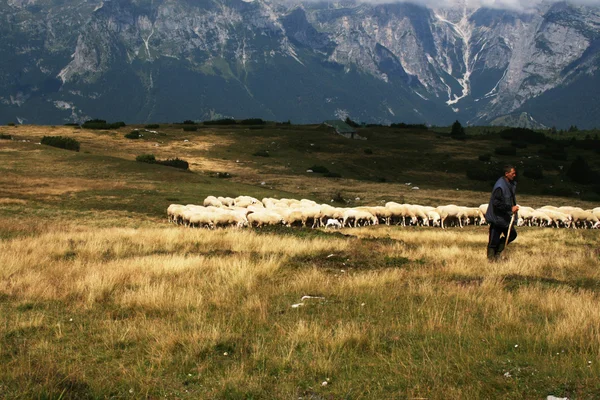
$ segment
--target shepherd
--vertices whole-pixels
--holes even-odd
[[[489,236],[487,250],[487,257],[490,262],[498,261],[502,252],[507,245],[516,239],[517,233],[514,225],[519,207],[516,201],[516,184],[515,179],[517,174],[514,166],[510,165],[505,165],[503,169],[504,175],[498,179],[493,188],[485,218],[489,225]]]

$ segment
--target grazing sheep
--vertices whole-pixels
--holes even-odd
[[[538,225],[539,226],[551,226],[555,222],[554,221],[546,212],[546,210],[538,209],[532,213],[532,223],[534,223]]]
[[[433,210],[429,210],[425,212],[430,222],[431,226],[436,227],[436,226],[440,226],[440,222],[441,218],[439,213],[437,211]]]
[[[203,203],[203,206],[207,207],[209,206],[218,207],[222,207],[223,205],[224,204],[220,201],[214,196],[210,196],[206,197]]]
[[[444,222],[449,219],[452,220],[457,220],[460,228],[463,228],[462,221],[463,216],[464,218],[464,211],[461,207],[454,205],[448,205],[444,206],[441,206],[436,209],[440,216],[442,229],[445,229]]]
[[[247,206],[258,204],[258,203],[262,204],[258,199],[248,196],[239,196],[234,199],[234,205],[240,207],[249,207]]]
[[[189,219],[187,226],[194,227],[207,227],[213,230],[214,226],[214,214],[209,212],[196,212],[192,214]]]
[[[271,211],[266,210],[262,211],[251,213],[247,215],[248,225],[251,226],[261,227],[265,225],[277,225],[283,223],[283,217],[277,213]]]
[[[355,209],[348,209],[344,212],[343,217],[342,226],[346,226],[346,225],[350,226],[349,219],[354,221],[353,227],[358,227],[361,221],[365,224],[370,224],[375,225],[379,223],[378,218],[369,212]]]
[[[183,210],[186,206],[179,204],[170,204],[167,210],[168,220],[171,223],[179,224],[178,218],[179,216],[179,212]]]
[[[487,203],[479,205],[479,209],[481,214],[482,215],[480,225],[487,224],[487,222],[485,219],[485,215],[487,211],[489,204]]]
[[[331,219],[328,219],[325,225],[325,228],[329,228],[340,229],[342,228],[342,224],[336,219],[335,219],[329,218]]]

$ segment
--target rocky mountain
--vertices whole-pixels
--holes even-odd
[[[358,121],[381,123],[399,122],[447,125],[457,119],[466,124],[487,124],[493,121],[523,121],[522,114],[532,125],[565,128],[574,124],[581,128],[600,126],[596,92],[600,87],[600,8],[563,3],[545,2],[531,11],[521,12],[475,7],[463,0],[445,8],[433,9],[408,3],[376,4],[358,3],[353,0],[336,2],[274,2],[270,0],[0,0],[0,50],[5,56],[0,61],[0,121],[55,124],[95,118],[133,122],[203,120],[224,117],[269,119],[305,123],[349,116]]]

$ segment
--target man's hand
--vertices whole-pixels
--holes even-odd
[[[512,213],[516,213],[519,209],[519,207],[520,206],[516,205],[512,207]]]

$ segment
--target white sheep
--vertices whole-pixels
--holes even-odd
[[[266,210],[262,211],[251,213],[247,215],[248,225],[251,226],[261,227],[265,225],[277,225],[283,223],[283,217],[277,213],[271,211]]]
[[[222,207],[223,205],[224,204],[220,201],[214,196],[209,196],[205,198],[203,202],[203,206],[207,207],[209,206],[218,207]]]
[[[342,224],[336,219],[335,219],[329,218],[331,219],[328,219],[325,225],[325,228],[331,228],[338,229],[342,228]]]
[[[457,220],[460,228],[463,228],[462,221],[463,216],[464,218],[464,211],[461,207],[454,205],[447,205],[445,206],[441,206],[436,209],[440,216],[441,224],[442,229],[445,229],[444,222],[449,219],[452,220]]]
[[[350,226],[349,219],[354,221],[353,227],[358,227],[361,221],[365,224],[370,224],[375,225],[379,223],[378,218],[369,212],[361,210],[353,209],[352,208],[346,210],[343,215],[342,227],[347,225]]]

